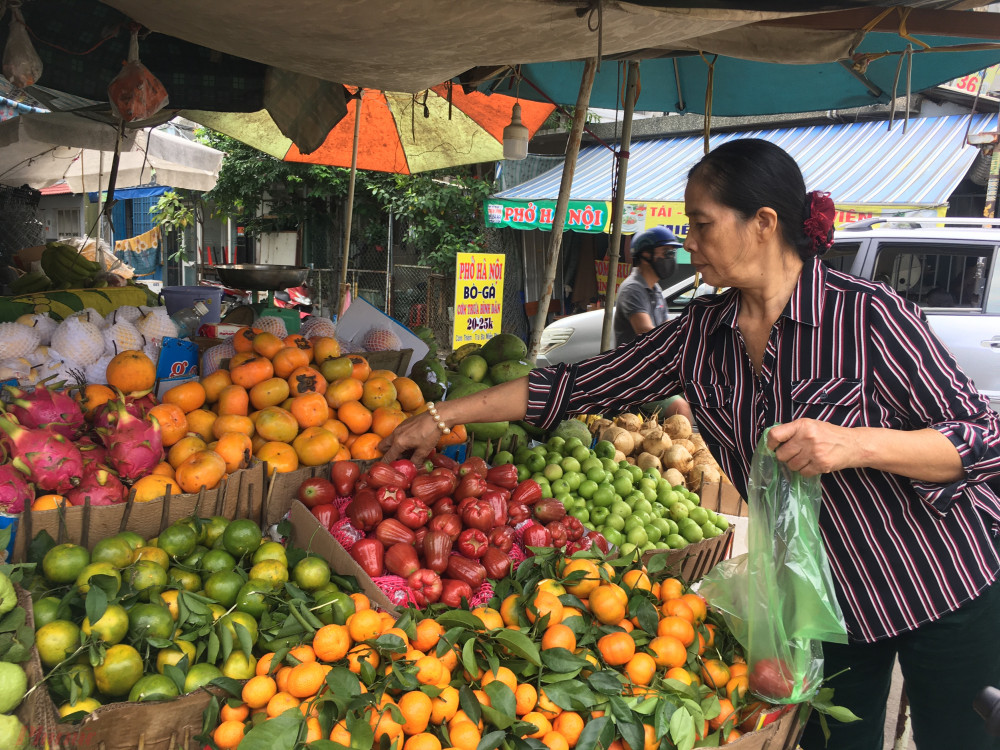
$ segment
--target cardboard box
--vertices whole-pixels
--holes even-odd
[[[289,517],[292,527],[292,541],[296,546],[313,552],[326,559],[335,573],[352,576],[357,580],[363,591],[377,608],[398,616],[396,607],[335,538],[312,514],[300,501],[294,500],[291,504]]]
[[[650,551],[643,555],[643,562],[648,563],[654,556],[667,555],[666,569],[689,583],[698,580],[708,573],[715,565],[730,556],[733,533],[733,528],[714,538],[691,544],[681,549]]]
[[[21,514],[15,542],[14,561],[24,561],[28,544],[40,531],[45,530],[59,543],[69,542],[92,548],[97,541],[125,530],[133,531],[148,539],[157,535],[162,529],[181,518],[197,513],[203,516],[219,515],[229,518],[251,518],[258,521],[265,512],[264,498],[267,479],[264,474],[263,464],[258,462],[248,468],[233,473],[218,488],[196,494],[174,495],[143,503],[130,502],[107,506],[73,506],[68,508],[42,511],[27,510]]]
[[[245,326],[240,325],[221,323],[215,323],[213,324],[205,324],[201,325],[198,331],[199,336],[204,338],[219,339],[223,340],[231,338],[239,330]]]
[[[739,750],[795,750],[810,710],[808,705],[797,705],[793,704],[774,708],[760,716],[757,723],[760,728],[746,733],[730,746]]]
[[[746,517],[748,513],[748,504],[731,483],[724,482],[720,483],[705,483],[697,492],[700,498],[702,507],[730,516]]]
[[[41,245],[21,249],[13,256],[16,264],[20,269],[26,272],[30,271],[32,262],[39,262],[46,247],[45,245]]]

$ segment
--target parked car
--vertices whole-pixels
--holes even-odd
[[[561,363],[574,363],[599,353],[603,326],[604,308],[565,317],[555,321],[543,329],[537,360],[538,366],[545,366]],[[663,296],[667,306],[667,318],[672,318],[679,314],[694,297],[697,289],[695,276],[690,276],[664,289]],[[615,346],[613,330],[611,336],[611,347]]]
[[[972,378],[978,389],[990,398],[992,408],[1000,412],[1000,274],[995,270],[1000,262],[1000,220],[898,217],[870,219],[847,226],[837,232],[833,246],[822,260],[837,270],[886,283],[923,309],[932,328],[953,353],[964,371]],[[572,363],[600,352],[603,309],[562,318],[544,329],[541,340],[538,364]],[[677,315],[696,293],[693,276],[665,290],[669,318]]]

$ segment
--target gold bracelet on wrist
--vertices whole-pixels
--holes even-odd
[[[433,401],[427,401],[426,406],[428,411],[431,415],[440,431],[445,435],[450,434],[451,430],[444,422],[437,410]]]

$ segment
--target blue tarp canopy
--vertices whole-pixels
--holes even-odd
[[[130,199],[158,197],[173,189],[168,186],[154,185],[126,188],[116,188],[114,195],[116,199]],[[92,203],[96,203],[98,199],[97,191],[88,193],[88,198]],[[101,196],[104,201],[107,197],[107,192]]]
[[[807,188],[828,191],[837,204],[943,206],[975,160],[979,149],[966,143],[966,133],[997,130],[997,113],[910,119],[904,134],[904,123],[898,119],[890,128],[886,121],[808,126],[716,134],[711,137],[711,148],[735,138],[749,137],[770,140],[788,151],[802,168]],[[701,135],[639,141],[631,143],[625,194],[625,201],[683,201],[688,171],[704,154]],[[580,149],[569,199],[611,201],[613,154],[602,145]],[[498,193],[497,198],[532,200],[557,199],[562,173],[561,165],[529,181]]]

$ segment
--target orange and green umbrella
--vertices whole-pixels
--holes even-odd
[[[417,94],[365,90],[359,131],[357,169],[408,174],[467,164],[501,160],[503,156],[502,133],[511,120],[511,110],[517,99],[499,94],[488,95],[475,91],[466,94],[461,87],[444,84]],[[347,105],[347,114],[330,132],[320,147],[305,155],[283,134],[265,110],[253,113],[232,113],[185,110],[184,116],[284,161],[351,167],[358,99],[352,99]],[[531,137],[554,110],[554,105],[521,100],[521,118]]]

